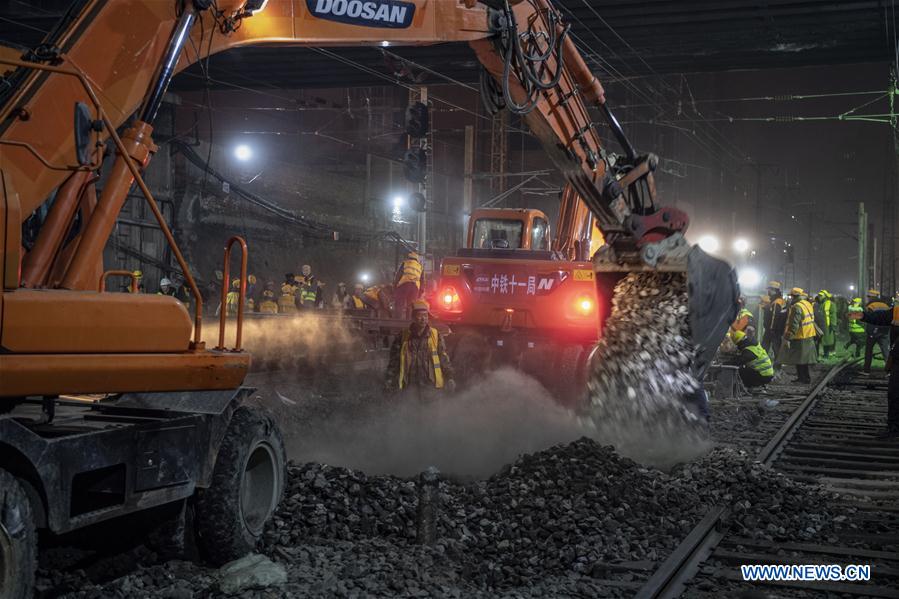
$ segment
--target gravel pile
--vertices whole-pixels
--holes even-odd
[[[287,583],[264,590],[242,590],[240,597],[319,596],[420,596],[425,597],[532,596],[630,596],[713,504],[734,504],[733,525],[745,536],[767,539],[813,540],[828,537],[836,512],[829,506],[830,495],[787,479],[736,451],[724,448],[668,473],[642,467],[587,438],[522,457],[487,480],[463,483],[441,478],[434,498],[437,540],[430,544],[418,543],[420,487],[416,479],[366,475],[361,472],[315,464],[290,464],[287,494],[265,535],[261,552],[287,569]],[[217,572],[180,561],[145,568],[102,586],[85,585],[71,597],[176,597],[217,595]]]

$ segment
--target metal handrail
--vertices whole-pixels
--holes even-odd
[[[86,76],[74,64],[72,69],[36,63],[14,59],[0,58],[0,64],[6,64],[18,67],[36,69],[73,77],[78,79],[97,111],[97,115],[104,125],[119,153],[145,198],[167,242],[171,248],[193,296],[195,305],[194,332],[194,339],[191,343],[191,349],[202,349],[204,345],[202,341],[202,318],[203,298],[183,256],[152,194],[141,176],[138,168],[128,153],[114,126],[103,109],[98,97],[90,85]],[[77,167],[69,170],[81,170],[88,167]]]
[[[127,276],[131,278],[131,293],[137,294],[139,290],[138,282],[140,278],[135,272],[126,270],[108,270],[101,275],[99,282],[99,292],[106,292],[106,281],[109,276]]]
[[[235,346],[231,351],[241,351],[243,313],[246,295],[248,252],[248,248],[245,240],[239,236],[233,236],[227,242],[225,246],[223,276],[221,298],[219,340],[216,350],[225,351],[225,331],[227,316],[227,298],[230,288],[230,263],[232,247],[236,243],[240,243],[241,255],[241,264],[239,284],[239,294],[237,312],[237,326]]]

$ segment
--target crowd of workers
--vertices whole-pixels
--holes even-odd
[[[328,296],[325,282],[316,277],[310,265],[303,264],[299,274],[287,273],[280,282],[270,279],[261,284],[254,274],[248,274],[244,300],[244,311],[265,314],[294,314],[308,310],[362,311],[381,317],[409,317],[411,304],[423,293],[425,280],[421,256],[410,250],[399,267],[392,283],[367,285],[357,282],[351,291],[345,282],[339,282],[333,292]],[[222,271],[217,271],[201,291],[207,306],[216,306],[216,316],[223,308],[228,316],[236,316],[240,303],[240,279],[234,278],[228,284],[224,305],[221,301],[222,287],[225,283]],[[160,280],[158,294],[173,296],[187,304],[190,300],[186,285],[176,285],[166,277]]]
[[[899,436],[899,376],[895,382],[890,366],[897,344],[893,342],[899,335],[899,302],[883,297],[877,289],[868,289],[865,302],[859,296],[850,301],[834,296],[825,289],[810,297],[803,289],[794,286],[784,298],[781,283],[771,280],[759,303],[760,324],[755,314],[742,305],[737,318],[731,327],[729,336],[738,353],[729,363],[739,366],[740,379],[749,388],[760,387],[772,381],[777,371],[783,366],[795,366],[796,376],[793,382],[811,384],[810,367],[819,361],[835,355],[839,339],[845,339],[844,350],[858,358],[864,353],[863,373],[870,374],[875,351],[879,351],[890,373],[888,427],[885,436]]]

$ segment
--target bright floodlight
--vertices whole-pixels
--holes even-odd
[[[737,252],[741,254],[746,253],[749,249],[749,244],[748,240],[740,238],[741,239],[736,239],[733,243],[733,249]]]
[[[855,291],[856,288],[854,284],[850,284],[849,286],[849,290],[851,291]]]
[[[715,236],[709,235],[705,235],[699,239],[698,244],[702,250],[708,253],[714,253],[718,250],[720,246],[720,242]]]
[[[398,210],[402,208],[403,207],[405,203],[405,198],[402,196],[398,195],[393,197],[393,207]]]
[[[762,279],[761,274],[756,270],[752,268],[744,268],[738,274],[738,282],[741,287],[748,289],[753,289],[758,287]]]
[[[234,155],[236,159],[242,162],[248,161],[252,158],[253,154],[252,150],[249,145],[243,144],[238,144],[234,149]]]
[[[363,273],[362,272],[359,278],[360,278],[361,282],[366,283],[368,283],[370,279],[370,274],[366,272]]]

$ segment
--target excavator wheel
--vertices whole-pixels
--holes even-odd
[[[30,502],[24,489],[15,477],[7,471],[0,469],[0,599],[28,599],[32,598],[37,553],[35,523]]]
[[[195,518],[199,548],[203,556],[214,565],[220,565],[241,557],[254,550],[262,536],[265,525],[275,510],[283,494],[286,480],[286,455],[281,433],[270,417],[256,409],[244,406],[235,411],[218,453],[210,487],[198,492]]]
[[[589,349],[579,344],[573,344],[560,347],[554,375],[559,402],[564,406],[576,410],[584,406],[587,402],[587,359],[590,354]]]

